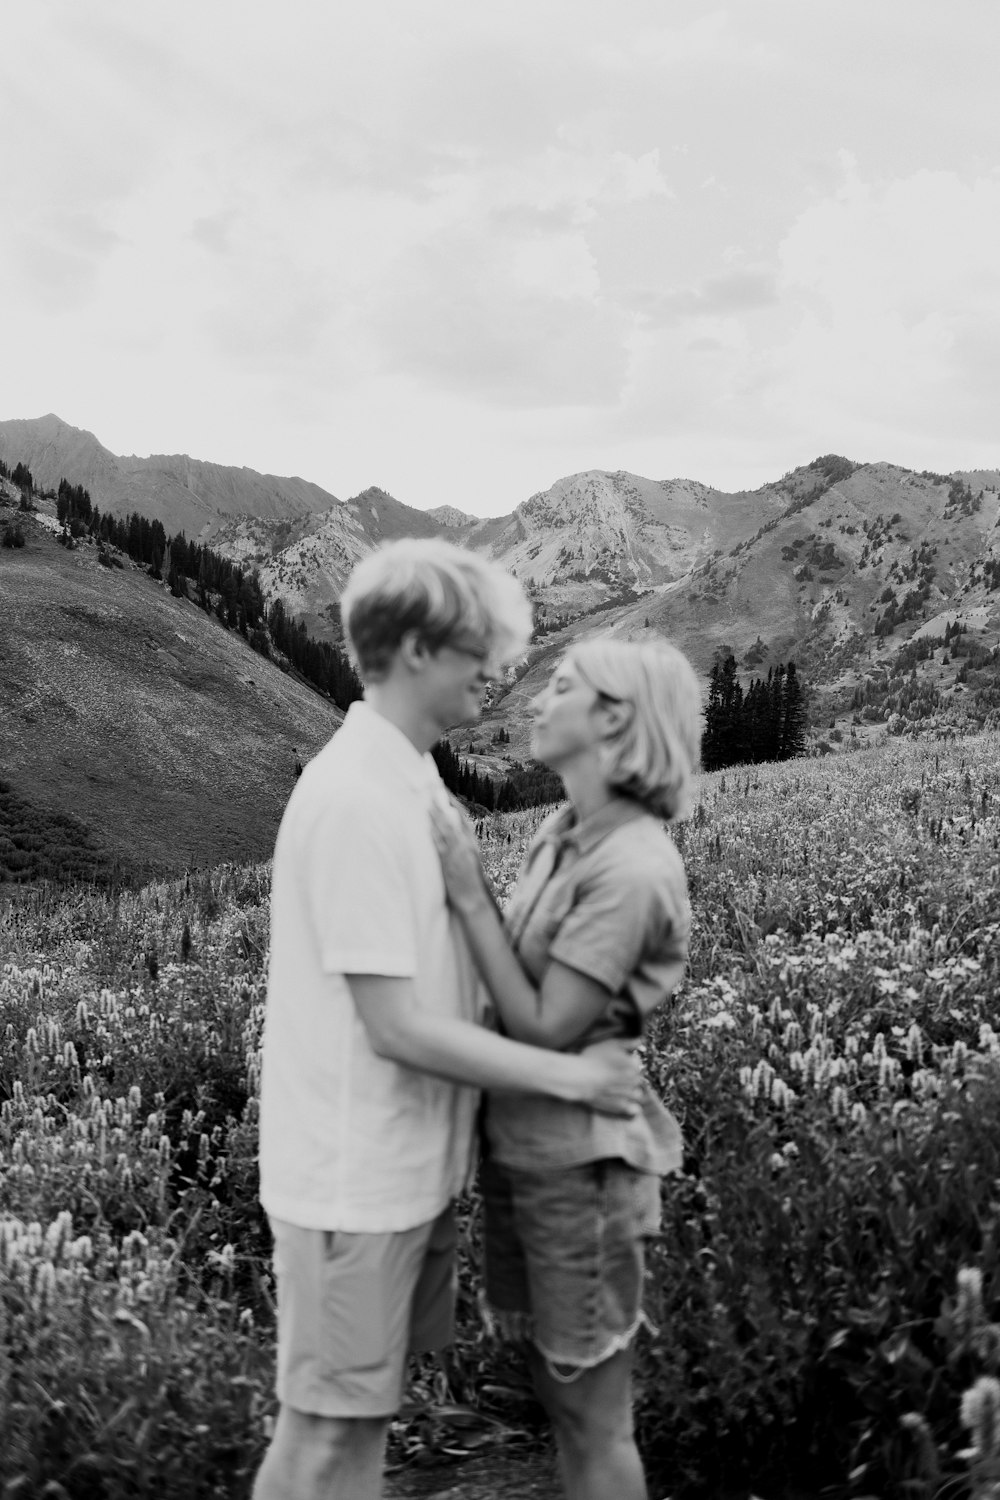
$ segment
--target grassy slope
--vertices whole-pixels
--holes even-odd
[[[321,747],[342,717],[333,705],[250,650],[242,638],[128,565],[124,570],[101,568],[90,545],[67,553],[38,522],[28,519],[26,547],[0,553],[0,775],[20,801],[83,820],[107,854],[125,868],[168,870],[234,859],[253,860],[269,855],[281,813],[293,782],[293,745],[306,760]]]

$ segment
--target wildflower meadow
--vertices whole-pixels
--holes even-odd
[[[663,1184],[664,1232],[651,1248],[648,1308],[653,1326],[638,1343],[637,1422],[649,1468],[676,1494],[820,1492],[887,1497],[1000,1494],[1000,737],[987,733],[948,744],[906,739],[837,756],[705,775],[695,816],[676,831],[691,885],[695,930],[688,976],[643,1043],[647,1074],[686,1128],[685,1174]],[[40,887],[0,897],[0,1497],[246,1497],[273,1417],[273,1289],[267,1230],[256,1201],[256,1109],[268,926],[269,868],[225,866],[136,890]],[[490,1342],[477,1313],[478,1220],[474,1198],[464,1203],[459,1341],[449,1359],[415,1364],[407,1404],[393,1430],[391,1461],[507,1440],[532,1429],[537,1417],[517,1355]],[[502,902],[542,811],[486,817],[479,826],[485,865]]]

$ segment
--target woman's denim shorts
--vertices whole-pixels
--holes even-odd
[[[644,1318],[642,1303],[644,1272],[644,1238],[658,1232],[660,1225],[660,1181],[657,1176],[639,1172],[620,1159],[606,1159],[575,1167],[532,1171],[505,1167],[486,1156],[480,1174],[485,1220],[485,1288],[488,1311],[502,1336],[529,1340],[541,1352],[555,1378],[571,1379],[629,1345]]]

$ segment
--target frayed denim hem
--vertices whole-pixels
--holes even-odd
[[[658,1331],[641,1309],[632,1325],[625,1331],[612,1337],[600,1354],[585,1360],[566,1360],[555,1355],[542,1344],[536,1336],[533,1315],[522,1311],[507,1311],[494,1308],[481,1297],[480,1308],[486,1329],[490,1337],[516,1343],[531,1342],[544,1360],[548,1372],[556,1382],[570,1384],[577,1380],[585,1371],[596,1367],[631,1345],[640,1328],[644,1327],[655,1337]]]

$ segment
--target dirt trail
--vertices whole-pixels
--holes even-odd
[[[561,1495],[552,1454],[546,1448],[517,1452],[499,1447],[494,1451],[471,1458],[425,1467],[413,1466],[404,1471],[388,1475],[384,1484],[385,1500],[558,1500]]]

